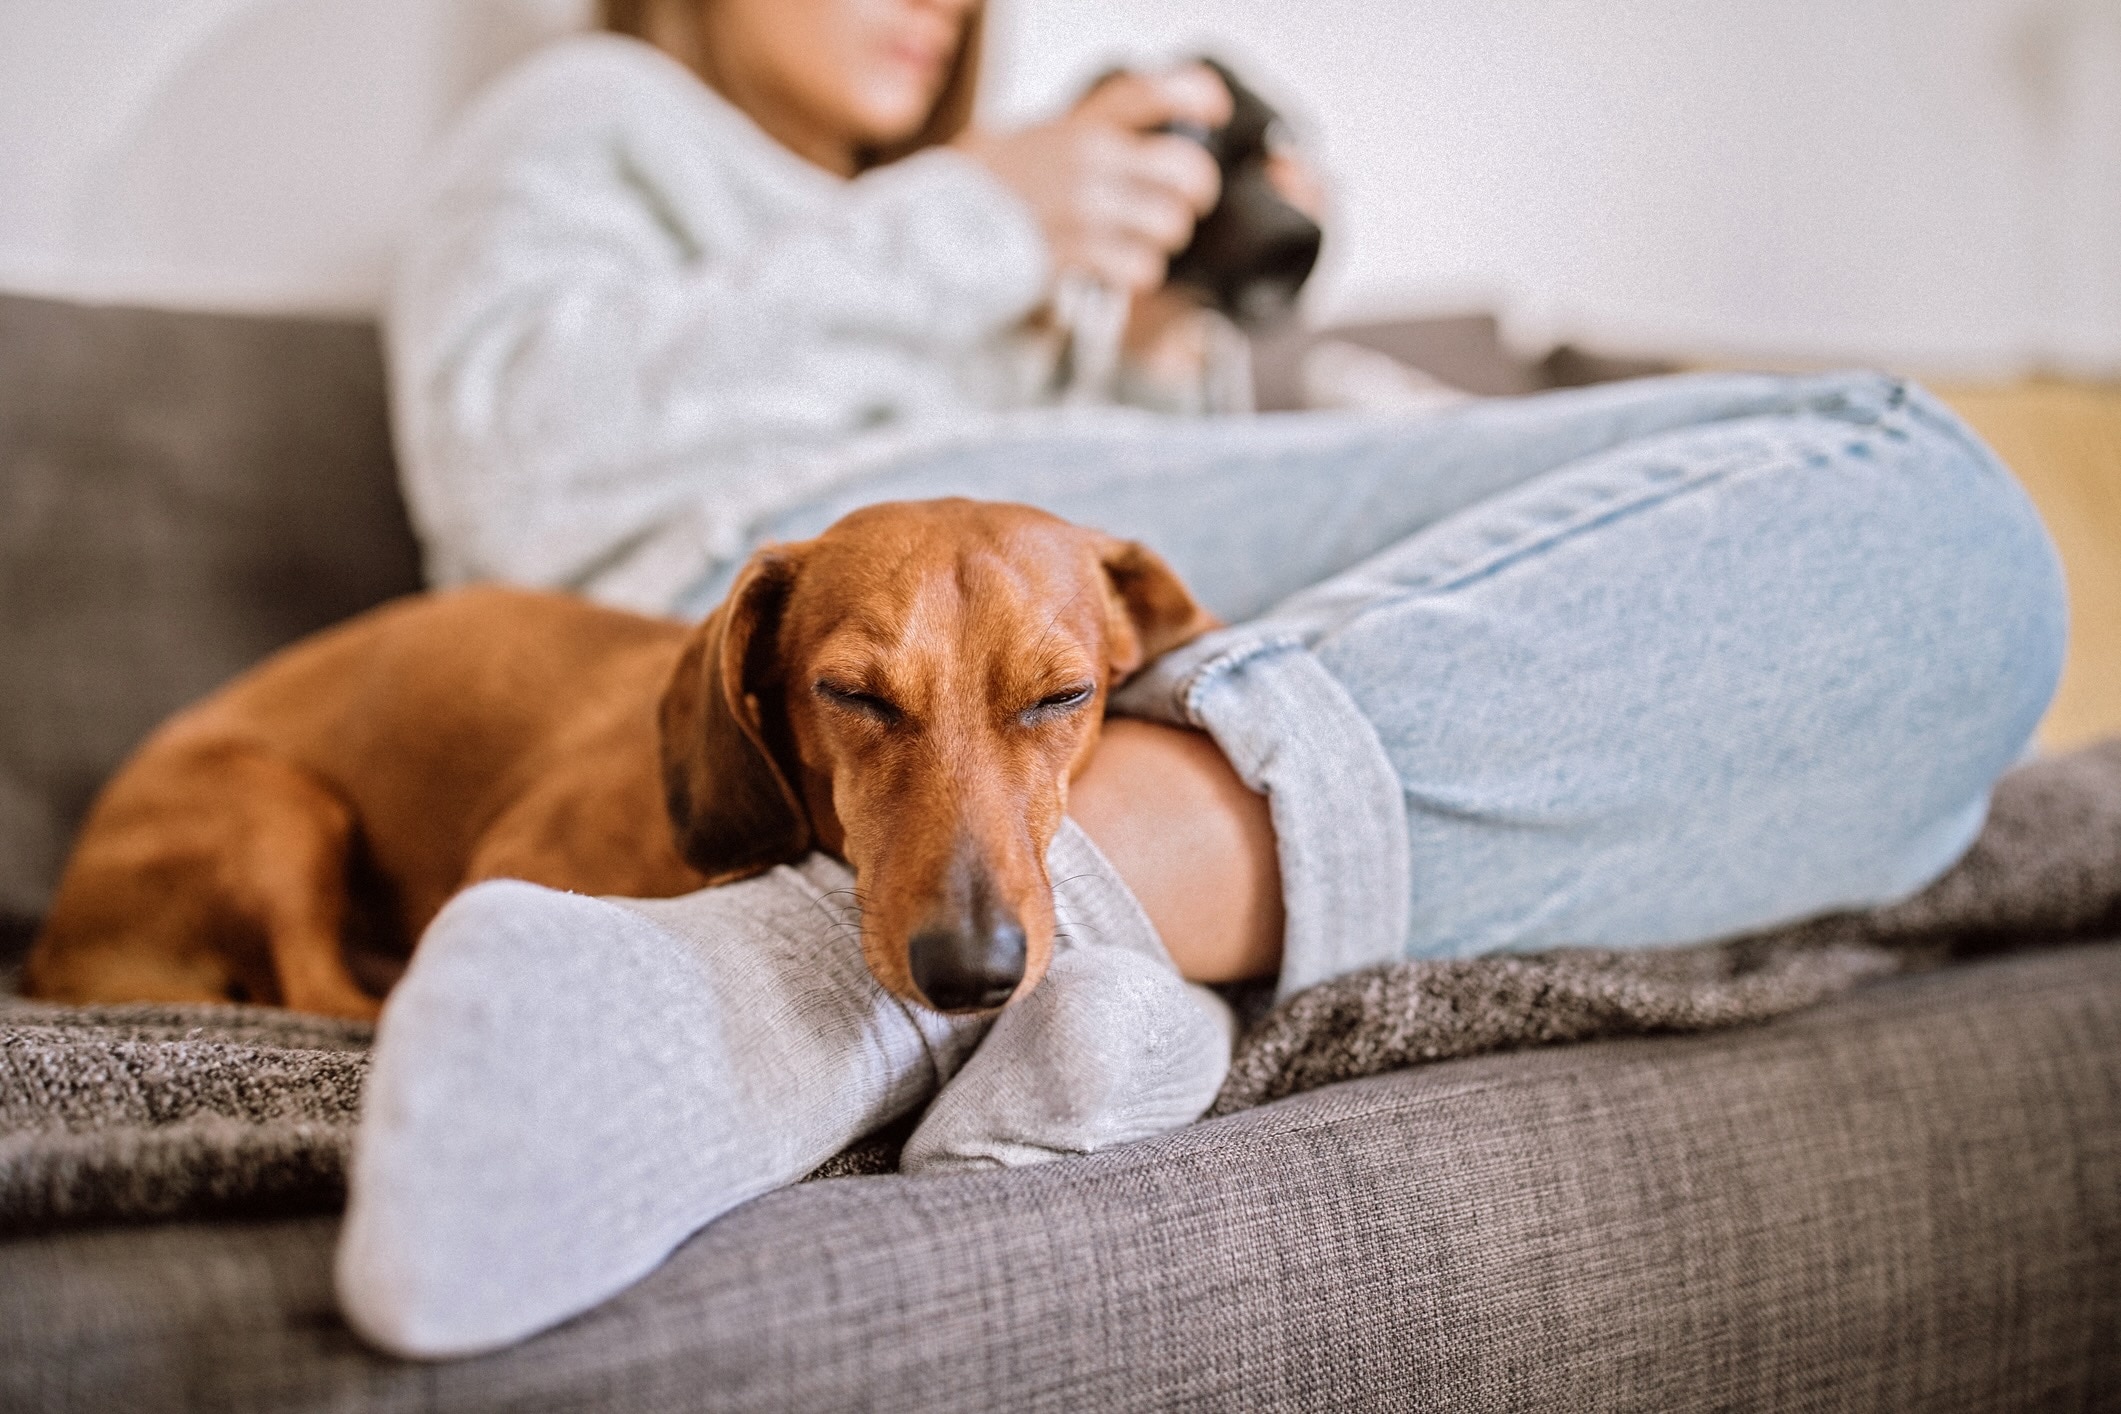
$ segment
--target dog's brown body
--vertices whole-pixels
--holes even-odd
[[[1020,507],[937,501],[858,511],[818,539],[755,556],[723,606],[697,629],[558,596],[484,587],[399,601],[289,647],[161,727],[112,780],[87,820],[24,978],[32,994],[74,1001],[247,999],[337,1015],[372,1016],[379,1005],[347,958],[401,959],[454,892],[483,878],[512,877],[591,894],[668,897],[826,848],[857,866],[864,953],[879,981],[904,997],[976,1008],[1037,982],[1053,923],[1043,856],[1065,805],[1067,781],[1092,750],[1106,690],[1141,662],[1210,622],[1148,552]]]
[[[372,954],[401,956],[454,891],[483,878],[514,877],[590,893],[667,897],[706,883],[680,856],[658,779],[655,704],[683,651],[687,628],[550,595],[479,588],[395,602],[290,647],[161,727],[112,781],[89,816],[26,974],[32,992],[71,1001],[247,999],[337,1015],[372,1015],[377,1004],[348,969],[341,940]]]

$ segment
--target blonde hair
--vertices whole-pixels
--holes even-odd
[[[859,166],[866,169],[892,162],[926,148],[946,143],[964,131],[971,121],[979,73],[985,5],[978,4],[967,14],[962,42],[933,108],[916,132],[899,143],[880,149],[867,149],[858,154]],[[700,23],[703,6],[713,0],[598,0],[598,17],[601,28],[649,42],[683,63],[711,86],[716,86]]]

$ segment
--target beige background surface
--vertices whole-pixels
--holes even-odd
[[[2070,586],[2072,618],[2070,648],[2058,697],[2040,732],[2043,745],[2059,749],[2121,732],[2121,386],[2034,380],[2006,386],[1943,386],[1939,390],[2015,469],[2042,512],[2059,547]]]

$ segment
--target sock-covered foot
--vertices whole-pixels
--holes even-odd
[[[678,899],[620,904],[506,881],[478,885],[452,900],[430,927],[383,1015],[349,1177],[349,1204],[337,1259],[337,1288],[346,1318],[371,1342],[401,1355],[432,1359],[496,1349],[587,1309],[642,1277],[699,1226],[751,1197],[792,1182],[854,1139],[922,1101],[975,1043],[985,1022],[946,1018],[893,1000],[869,976],[852,933],[852,916],[829,896],[852,881],[843,866],[817,856],[801,865]]]
[[[1088,837],[1066,822],[1047,857],[1061,923],[1053,960],[1040,986],[997,1018],[973,1054],[934,1100],[902,1153],[905,1172],[934,1172],[1032,1163],[1104,1149],[1173,1130],[1197,1119],[1214,1100],[1229,1066],[1235,1021],[1219,996],[1180,978],[1138,903]]]

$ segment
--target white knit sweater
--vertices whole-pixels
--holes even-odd
[[[973,161],[936,149],[847,181],[799,160],[674,61],[634,40],[596,34],[545,48],[483,95],[446,146],[415,210],[386,317],[399,462],[435,583],[496,579],[582,591],[607,602],[664,612],[715,563],[737,553],[761,519],[920,446],[993,432],[1054,399],[1055,342],[1023,324],[1049,292],[1048,254],[1029,208]]]

